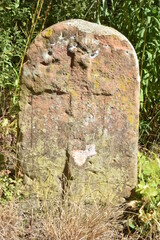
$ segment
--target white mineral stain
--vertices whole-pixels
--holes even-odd
[[[64,39],[62,32],[61,33],[60,35],[59,38],[60,41]]]
[[[98,56],[99,50],[97,50],[91,54],[90,57],[91,58],[93,59],[94,58]]]
[[[57,44],[61,46],[61,48],[65,48],[64,47],[63,45],[65,45],[63,44],[68,45],[69,41],[69,39],[65,39],[65,36],[64,38],[62,31],[58,38]]]
[[[76,39],[76,35],[74,35],[70,37],[71,39],[75,40]]]
[[[87,117],[86,118],[84,122],[84,125],[87,126],[91,123],[94,123],[95,121],[95,116],[91,115],[90,115]]]
[[[76,49],[76,46],[72,45],[74,46],[71,46],[67,49],[71,52],[74,52],[74,49]]]
[[[42,57],[44,62],[47,63],[51,62],[52,58],[48,53],[48,51],[44,51],[43,53],[42,51]]]
[[[91,42],[93,43],[91,44],[94,44],[99,45],[99,41],[93,38]]]
[[[107,52],[111,53],[111,46],[109,45],[102,45],[106,50]]]
[[[87,45],[88,43],[88,38],[84,38],[83,42]]]
[[[63,43],[67,46],[69,44],[69,40],[66,39],[66,41],[64,38]]]
[[[105,48],[110,48],[111,50],[111,46],[109,45],[104,45]]]
[[[103,134],[102,138],[104,138],[108,136],[108,130],[106,128],[103,130]]]
[[[73,150],[71,155],[74,160],[75,163],[79,166],[81,166],[86,162],[87,158],[93,156],[97,154],[95,150],[95,144],[89,144],[91,145],[87,145],[85,150]]]

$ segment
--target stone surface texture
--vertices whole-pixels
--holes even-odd
[[[139,109],[139,72],[137,56],[131,44],[124,36],[114,29],[77,19],[58,23],[45,30],[36,37],[28,50],[23,67],[21,82],[19,123],[19,157],[27,186],[36,194],[55,197],[60,195],[64,197],[67,193],[76,200],[81,198],[85,201],[109,201],[113,202],[129,196],[136,183],[137,173],[137,156]]]

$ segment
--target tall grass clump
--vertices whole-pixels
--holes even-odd
[[[0,239],[15,240],[21,239],[26,240],[30,239],[57,240],[96,240],[103,239],[101,240],[123,239],[123,235],[122,218],[123,207],[115,208],[109,208],[96,205],[88,207],[72,202],[65,206],[59,206],[59,201],[56,206],[52,206],[52,210],[45,212],[39,209],[34,210],[30,204],[30,208],[26,211],[24,207],[24,202],[22,201],[21,203],[11,202],[7,205],[3,206],[0,205]]]

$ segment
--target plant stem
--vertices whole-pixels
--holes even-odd
[[[97,0],[97,4],[96,15],[96,20],[98,24],[102,24],[100,22],[100,6],[101,8],[100,0]]]
[[[51,7],[52,0],[50,0],[49,5],[48,3],[47,9],[45,13],[45,17],[42,25],[41,32],[43,30],[47,19],[47,17]]]
[[[146,44],[147,35],[148,25],[148,20],[145,27],[144,36],[144,43],[143,48],[141,61],[140,74],[140,79],[142,79],[143,73],[143,67],[145,54]],[[146,101],[145,95],[144,94],[143,105],[143,110],[145,109]],[[150,0],[149,4],[149,8],[151,6],[152,0]],[[143,86],[143,92],[145,92],[145,86]],[[143,111],[143,116],[145,112]],[[144,119],[144,116],[143,117]]]
[[[19,80],[18,78],[19,82],[21,77],[22,71],[22,70],[24,59],[25,56],[29,46],[31,42],[32,37],[37,23],[41,10],[44,2],[44,0],[38,0],[37,3],[35,12],[33,17],[32,22],[31,28],[28,36],[26,44],[22,58],[19,70]],[[39,6],[40,4],[40,8]]]
[[[141,62],[141,71],[140,76],[142,80],[143,71],[143,67],[145,52],[146,45],[146,41],[148,26],[148,21],[146,24],[144,35],[144,42],[142,55]],[[151,6],[152,0],[150,0],[149,4],[149,8]]]

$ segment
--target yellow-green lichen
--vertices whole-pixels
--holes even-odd
[[[49,70],[54,70],[55,66],[53,64],[49,66]]]
[[[128,103],[128,97],[124,96],[122,96],[121,99],[121,104],[125,104]]]
[[[94,89],[97,90],[100,88],[100,84],[98,80],[95,79],[94,82]]]
[[[70,90],[68,90],[71,95],[73,98],[77,98],[78,97],[78,93],[75,89],[71,88],[68,89]]]
[[[38,139],[37,140],[37,145],[35,151],[35,152],[39,154],[43,154],[44,150],[44,140],[43,142],[40,138]]]
[[[93,171],[88,171],[86,177],[82,176],[87,173],[86,172],[82,172],[78,173],[76,170],[74,173],[74,180],[72,184],[71,182],[71,186],[72,192],[71,190],[71,195],[73,199],[80,199],[85,202],[92,203],[95,201],[98,202],[102,202],[104,203],[109,202],[116,203],[117,199],[116,195],[119,199],[119,195],[117,195],[117,191],[116,192],[117,187],[115,183],[115,180],[118,184],[118,188],[120,192],[122,191],[123,187],[121,183],[121,177],[119,173],[116,169],[108,170],[108,171],[104,168],[105,169],[100,168],[102,169],[97,170],[97,172]],[[113,184],[115,184],[114,188]]]
[[[133,124],[134,122],[134,116],[130,114],[131,115],[127,115],[128,120],[130,124]]]
[[[45,37],[49,38],[50,37],[52,36],[53,32],[53,30],[52,29],[48,29],[46,33],[45,32]]]

